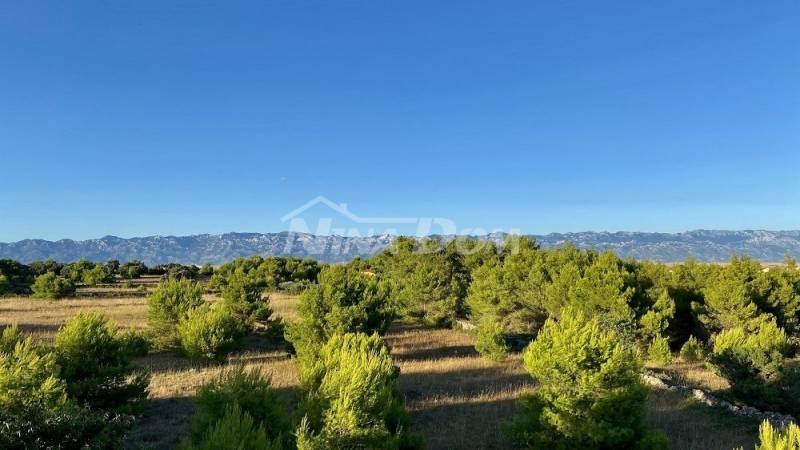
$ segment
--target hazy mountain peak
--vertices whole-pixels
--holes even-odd
[[[73,261],[83,257],[97,261],[112,259],[127,260],[140,259],[149,264],[173,262],[188,263],[222,263],[236,258],[255,255],[270,256],[276,255],[306,257],[332,262],[348,261],[356,257],[367,257],[389,246],[394,236],[384,235],[360,237],[320,236],[304,233],[252,233],[230,232],[216,235],[206,234],[186,236],[156,236],[131,238],[127,239],[109,235],[101,238],[81,241],[66,239],[55,241],[28,239],[12,243],[0,243],[0,258],[12,258],[23,262],[51,258],[61,261]],[[702,261],[727,261],[733,253],[749,255],[762,261],[782,261],[786,253],[800,258],[800,231],[731,230],[693,230],[679,233],[658,233],[619,231],[553,233],[548,235],[532,236],[545,248],[571,242],[580,247],[614,251],[621,256],[662,261],[681,261],[689,257]],[[479,238],[502,242],[506,235],[502,233],[493,233]],[[453,236],[442,236],[446,240]]]

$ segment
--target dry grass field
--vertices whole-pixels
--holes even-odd
[[[413,422],[413,430],[423,435],[429,449],[514,449],[503,437],[500,424],[514,414],[515,400],[521,393],[535,389],[534,381],[526,374],[518,356],[501,363],[485,361],[473,349],[473,337],[465,331],[431,329],[400,322],[391,328],[385,338],[401,371],[400,381]],[[136,361],[136,365],[151,372],[150,407],[126,439],[127,448],[172,449],[180,441],[193,410],[191,399],[199,386],[231,364],[243,363],[249,369],[259,369],[271,376],[274,385],[291,405],[297,388],[297,373],[293,362],[284,350],[259,339],[253,338],[246,341],[243,350],[231,355],[223,363],[207,364],[193,363],[180,356],[168,353],[155,353]],[[674,393],[653,391],[648,401],[647,422],[668,434],[674,449],[705,450],[730,450],[736,447],[753,448],[758,423],[733,417],[721,411],[710,409]],[[48,301],[19,298],[0,298],[0,325],[16,323],[39,339],[50,340],[64,321],[79,311],[100,310],[123,327],[142,329],[146,327],[146,301],[144,297],[111,297],[107,298],[75,299]],[[723,388],[724,384],[701,365],[676,365],[666,368],[651,368],[666,371],[684,383],[715,389]],[[274,312],[288,320],[294,319],[296,297],[274,292],[270,297]]]

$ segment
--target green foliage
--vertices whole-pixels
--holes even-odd
[[[712,352],[708,360],[715,372],[727,379],[731,385],[731,390],[737,397],[760,405],[776,402],[779,394],[776,390],[784,375],[784,359],[789,349],[789,342],[784,331],[772,321],[764,321],[755,331],[749,331],[743,327],[736,327],[723,331],[715,336]]]
[[[11,291],[11,285],[8,279],[4,274],[0,273],[0,295],[3,295]]]
[[[661,336],[656,336],[651,342],[647,350],[647,354],[648,360],[654,363],[664,365],[670,364],[672,361],[672,354],[670,348],[668,339]]]
[[[0,352],[7,353],[12,353],[16,345],[24,340],[24,335],[16,324],[3,327],[3,331],[0,335]]]
[[[206,263],[201,266],[199,273],[202,276],[207,277],[211,277],[214,273],[214,268],[210,263]]]
[[[262,288],[248,283],[246,279],[234,278],[229,280],[227,285],[222,288],[223,303],[233,314],[238,320],[242,322],[249,331],[256,332],[268,332],[270,328],[274,328],[278,325],[273,319],[271,321],[272,311],[269,305],[269,299],[262,296]]]
[[[502,329],[494,318],[486,314],[482,319],[477,328],[477,337],[475,347],[477,351],[487,358],[492,360],[499,361],[505,359],[508,353],[508,347],[505,341],[505,337]]]
[[[128,413],[138,412],[146,401],[149,378],[146,374],[136,373],[130,363],[130,352],[129,343],[119,332],[116,325],[97,312],[78,313],[59,330],[55,340],[54,349],[58,364],[61,368],[61,378],[67,382],[67,393],[79,403],[88,405],[92,409],[112,410]]]
[[[190,428],[191,439],[195,442],[200,442],[207,431],[216,423],[224,419],[227,409],[234,405],[261,427],[269,439],[274,442],[290,443],[292,430],[286,411],[286,406],[272,387],[269,379],[258,370],[247,372],[241,364],[221,373],[221,374],[200,388],[195,399],[196,409]]]
[[[49,299],[58,299],[74,295],[75,291],[75,286],[73,282],[66,278],[59,276],[52,272],[48,272],[36,278],[32,288],[34,298]]]
[[[688,340],[685,342],[680,351],[680,356],[683,361],[691,363],[696,362],[702,361],[704,358],[704,351],[702,347],[698,341],[694,336],[690,336]]]
[[[93,286],[104,283],[109,283],[114,281],[113,271],[112,273],[104,266],[99,264],[88,270],[83,271],[82,276],[82,280],[84,284]]]
[[[203,304],[203,288],[199,284],[186,280],[167,279],[162,281],[154,290],[148,298],[148,311],[147,316],[148,322],[153,332],[153,344],[158,350],[173,347],[177,342],[177,324],[192,310]]]
[[[211,306],[204,305],[190,310],[184,318],[178,323],[177,330],[181,349],[186,356],[194,359],[211,360],[219,358],[229,351],[238,347],[245,330],[243,325],[232,312],[220,304]]]
[[[81,259],[73,263],[64,265],[60,273],[60,275],[67,278],[74,283],[81,283],[83,280],[85,272],[92,270],[96,265],[92,262],[82,257]]]
[[[675,311],[675,303],[670,297],[667,290],[663,290],[653,305],[650,305],[646,312],[639,320],[640,326],[645,337],[653,339],[662,335],[667,330],[670,320],[674,317]]]
[[[36,277],[37,276],[42,275],[48,272],[52,272],[58,274],[60,274],[64,266],[51,258],[46,260],[34,261],[28,264],[28,265]]]
[[[115,259],[111,259],[113,260],[108,260],[103,266],[106,271],[111,275],[113,280],[113,275],[117,274],[120,267],[121,266],[119,261]]]
[[[800,336],[800,272],[793,260],[789,260],[787,266],[782,268],[772,268],[765,274],[761,275],[767,279],[769,288],[763,300],[762,306],[765,311],[775,316],[777,323],[788,332],[795,336]]]
[[[213,424],[211,428],[206,429],[203,436],[192,441],[188,440],[184,441],[179,448],[183,450],[280,450],[284,448],[279,441],[271,440],[263,426],[257,424],[251,415],[240,408],[238,404],[234,403],[228,407],[220,420]]]
[[[782,430],[775,429],[769,421],[764,420],[759,429],[759,439],[760,443],[755,446],[756,450],[800,450],[800,428],[796,423],[791,423]]]
[[[506,336],[534,337],[548,317],[558,317],[564,308],[580,311],[591,317],[601,315],[606,322],[621,329],[631,328],[635,322],[636,312],[632,307],[636,291],[636,279],[630,268],[612,253],[598,254],[592,251],[582,251],[570,245],[546,251],[538,249],[534,241],[525,238],[513,237],[499,259],[479,267],[473,273],[467,301],[470,308],[472,322],[480,327],[484,316],[494,317]],[[659,327],[670,317],[669,304],[661,314],[648,319],[652,326]]]
[[[124,278],[132,279],[140,277],[148,272],[148,268],[142,261],[136,260],[132,260],[124,264],[118,269],[118,273]]]
[[[58,368],[55,355],[47,350],[35,347],[30,338],[24,338],[14,326],[4,329],[0,351],[0,448],[7,449],[55,448],[66,449],[95,448],[112,448],[125,428],[130,425],[130,418],[112,414],[97,414],[80,407],[67,397],[65,382],[58,377]]]
[[[210,283],[211,287],[221,289],[227,284],[229,279],[236,278],[244,281],[249,285],[257,286],[263,289],[278,289],[283,282],[298,282],[315,283],[321,267],[316,261],[309,259],[300,259],[292,257],[275,257],[263,258],[259,256],[254,256],[249,258],[243,258],[221,265],[215,270]]]
[[[4,347],[0,353],[0,412],[5,416],[17,416],[22,415],[28,410],[47,410],[60,407],[67,401],[64,381],[58,378],[58,368],[56,358],[54,354],[47,352],[40,354],[30,338],[22,338],[18,330],[14,327],[5,328],[2,338]]]
[[[706,286],[703,290],[704,300],[703,305],[696,305],[698,319],[704,326],[709,335],[726,329],[742,327],[748,330],[752,330],[760,325],[765,318],[765,312],[759,308],[759,304],[763,304],[768,293],[769,284],[764,276],[759,263],[749,258],[738,258],[734,255],[730,264],[718,270],[710,276]]]
[[[294,346],[301,358],[313,358],[317,350],[333,335],[352,332],[384,333],[395,316],[395,310],[389,303],[391,292],[387,283],[380,281],[378,277],[362,273],[356,269],[345,266],[331,266],[321,272],[319,284],[311,287],[302,294],[297,308],[300,319],[287,327],[287,338]]]
[[[516,252],[505,254],[498,260],[491,264],[486,264],[475,269],[472,274],[472,282],[470,286],[467,301],[471,314],[471,321],[480,328],[486,323],[484,317],[488,317],[502,328],[504,335],[515,334],[534,336],[547,318],[540,293],[529,275],[538,258],[538,250],[534,241],[519,239],[515,241]]]
[[[35,274],[31,268],[16,261],[8,259],[0,259],[0,295],[12,294],[23,295],[30,293],[30,285],[34,282]]]
[[[300,408],[305,418],[297,432],[298,449],[364,448],[387,449],[412,448],[416,441],[405,433],[409,418],[403,406],[397,379],[398,373],[393,364],[387,348],[377,335],[368,336],[362,333],[336,334],[322,347],[313,363],[300,366],[301,383],[308,393]]]
[[[146,332],[133,330],[130,330],[119,333],[119,338],[122,342],[125,353],[132,357],[142,357],[147,355],[151,349],[152,345]]]
[[[384,274],[395,286],[393,292],[396,302],[401,308],[404,315],[434,326],[451,326],[457,317],[464,317],[466,313],[465,299],[469,282],[469,272],[464,263],[464,258],[457,250],[456,245],[442,246],[440,241],[431,239],[422,241],[417,245],[410,241],[406,244],[403,240],[408,238],[400,238],[396,245],[397,251],[384,261]]]
[[[168,264],[163,264],[152,267],[149,270],[149,274],[160,275],[162,280],[166,280],[170,279],[177,280],[193,280],[197,278],[199,274],[199,268],[194,265],[185,265],[177,263],[170,263]]]
[[[583,449],[626,449],[643,448],[643,441],[655,448],[666,448],[664,438],[650,436],[644,425],[644,408],[648,390],[639,379],[640,360],[636,350],[623,342],[615,331],[603,328],[601,320],[566,310],[558,321],[549,318],[534,342],[530,344],[524,355],[524,364],[529,373],[541,384],[536,394],[524,398],[521,404],[523,415],[509,425],[508,430],[512,436],[530,448]]]

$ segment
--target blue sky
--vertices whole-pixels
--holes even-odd
[[[460,228],[517,229],[529,233],[593,230],[676,231],[700,228],[798,229],[800,220],[800,1],[641,2],[297,1],[246,2],[3,2],[0,14],[0,242],[31,238],[55,239],[283,230],[280,217],[319,194],[344,204],[361,216],[445,217]]]

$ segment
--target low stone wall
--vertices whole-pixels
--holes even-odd
[[[767,420],[776,426],[784,426],[792,422],[797,422],[793,416],[769,411],[761,411],[755,408],[748,406],[737,406],[727,401],[718,399],[704,390],[692,388],[686,386],[670,385],[662,379],[651,374],[645,373],[641,375],[643,382],[652,388],[674,392],[689,396],[693,396],[699,402],[710,407],[714,407],[724,409],[735,415],[753,418],[760,421]]]

